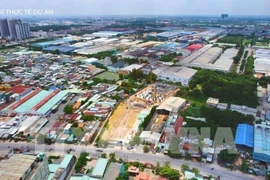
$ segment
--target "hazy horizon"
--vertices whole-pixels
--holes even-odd
[[[2,0],[0,11],[0,16],[17,16],[21,15],[26,16],[78,16],[143,16],[141,15],[150,16],[218,16],[223,13],[228,14],[231,16],[270,16],[269,0],[191,0],[193,1],[185,0],[110,0],[37,0]],[[24,13],[17,15],[13,13],[7,14],[8,10],[11,10],[15,12],[18,10]],[[30,9],[31,9],[31,13],[25,13]],[[37,14],[33,14],[33,10],[36,10]],[[49,13],[45,13],[46,10]]]

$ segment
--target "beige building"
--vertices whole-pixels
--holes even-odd
[[[0,179],[6,180],[10,179],[27,180],[25,179],[38,180],[46,180],[49,174],[48,161],[46,155],[42,153],[41,152],[38,156],[21,154],[15,154],[8,159],[0,161]]]

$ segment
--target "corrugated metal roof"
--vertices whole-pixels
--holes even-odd
[[[94,176],[98,176],[102,177],[105,171],[108,161],[108,159],[103,158],[99,158],[94,169],[93,170],[92,175]]]
[[[249,147],[253,148],[254,144],[254,127],[250,125],[246,124],[239,124],[237,128],[235,142],[235,144],[248,146]]]

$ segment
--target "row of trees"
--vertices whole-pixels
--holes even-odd
[[[249,56],[246,63],[245,70],[245,74],[248,75],[253,75],[254,61],[254,57],[250,56]]]
[[[112,62],[112,63],[116,63],[117,61],[117,57],[113,55],[115,52],[116,51],[103,51],[105,52],[101,52],[94,54],[88,54],[87,57],[90,58],[96,58],[100,60],[100,59],[104,59],[106,57],[110,57]]]
[[[226,36],[224,37],[223,37],[217,40],[219,41],[216,42],[220,43],[224,43],[237,44],[242,44],[242,43],[244,39],[244,37],[242,36]]]
[[[145,130],[148,125],[150,122],[156,110],[157,106],[153,106],[149,114],[145,117],[143,122],[140,124],[140,128],[143,130]]]
[[[241,45],[237,54],[233,59],[235,64],[238,64],[241,59],[244,52],[245,47],[242,45]]]
[[[80,173],[80,172],[82,168],[82,167],[86,165],[87,159],[86,157],[89,156],[89,153],[84,152],[80,154],[80,157],[79,157],[77,162],[75,166],[75,171],[76,173]]]

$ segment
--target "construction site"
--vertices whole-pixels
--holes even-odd
[[[111,116],[108,121],[109,121],[107,130],[103,134],[102,139],[106,140],[119,141],[124,141],[134,133],[138,127],[134,126],[140,112],[144,109],[150,109],[154,105],[159,105],[170,96],[174,96],[178,90],[179,87],[163,83],[156,83],[150,85],[131,96],[123,102],[119,103],[115,110]]]

